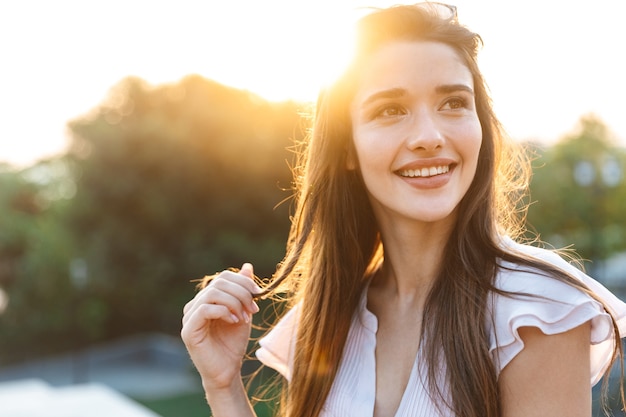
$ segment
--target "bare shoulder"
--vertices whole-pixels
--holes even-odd
[[[524,343],[524,348],[501,372],[499,381],[504,417],[562,416],[575,417],[589,417],[591,412],[590,361],[590,322],[584,324],[566,332],[548,336],[535,327],[524,327],[519,329],[519,333]]]

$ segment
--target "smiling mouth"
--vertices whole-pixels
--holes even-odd
[[[411,178],[424,177],[431,177],[443,174],[448,173],[450,169],[450,165],[444,165],[442,166],[425,167],[420,169],[412,169],[402,170],[398,172],[400,176],[405,177]]]

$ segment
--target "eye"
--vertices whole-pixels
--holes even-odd
[[[454,97],[447,99],[444,103],[441,108],[441,110],[457,110],[467,108],[467,101],[465,98],[457,97]]]
[[[405,115],[406,111],[400,106],[395,104],[391,104],[380,107],[382,108],[377,109],[374,115],[375,118],[390,118]]]

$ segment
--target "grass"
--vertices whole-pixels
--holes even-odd
[[[135,400],[163,417],[206,417],[210,415],[210,410],[204,398],[204,394],[200,392],[198,393],[191,393],[173,397],[153,399],[135,399]]]
[[[200,392],[198,393],[191,393],[173,397],[154,399],[133,399],[163,417],[207,417],[211,415],[210,410],[204,398],[204,394]],[[259,404],[255,408],[258,417],[272,417],[268,409],[267,405]]]
[[[133,399],[156,413],[162,417],[207,417],[211,416],[210,409],[204,397],[204,392],[199,391],[170,397],[150,399],[142,398],[135,398]],[[279,396],[279,387],[273,383],[276,379],[281,380],[275,371],[264,367],[258,369],[255,363],[245,369],[245,375],[244,380],[252,383],[248,388],[250,393],[256,393],[261,394],[261,398],[270,399],[272,398],[277,400]],[[271,400],[259,401],[255,406],[255,411],[258,417],[272,417],[272,406],[274,405]],[[259,387],[265,387],[267,384],[271,387],[269,391],[262,389],[259,391]],[[251,377],[251,381],[247,380]],[[200,381],[198,385],[200,388]]]

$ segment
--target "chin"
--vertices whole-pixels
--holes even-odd
[[[421,223],[433,223],[431,224],[440,223],[449,223],[455,221],[456,217],[456,210],[453,209],[448,211],[443,211],[439,210],[435,212],[423,212],[413,216],[414,220]]]

